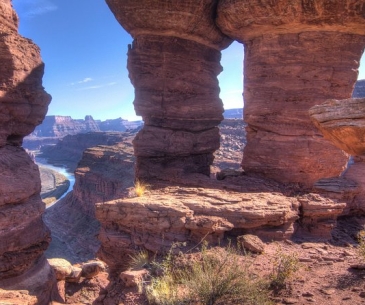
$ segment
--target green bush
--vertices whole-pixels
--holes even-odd
[[[286,254],[282,252],[281,248],[278,249],[274,257],[273,268],[271,275],[271,286],[277,289],[281,289],[285,287],[286,281],[292,277],[295,272],[299,269],[299,261],[297,255],[292,253]]]

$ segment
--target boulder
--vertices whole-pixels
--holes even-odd
[[[264,252],[265,246],[265,245],[259,237],[251,234],[247,234],[237,237],[238,242],[240,243],[243,249],[246,249],[254,253],[258,253],[260,254]]]

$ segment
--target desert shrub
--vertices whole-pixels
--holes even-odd
[[[273,264],[273,269],[270,277],[271,279],[271,284],[274,288],[279,289],[283,288],[288,280],[292,277],[299,268],[299,261],[297,255],[292,253],[288,254],[283,253],[282,249],[278,248],[275,254]]]
[[[134,190],[137,197],[142,197],[148,190],[150,186],[150,185],[140,180],[137,180],[135,181]]]
[[[149,255],[147,251],[145,250],[143,250],[133,255],[130,255],[130,259],[129,264],[130,269],[141,269],[147,267],[149,263]]]
[[[182,265],[180,261],[178,265],[170,252],[166,258],[160,265],[162,269],[162,276],[153,276],[150,283],[145,290],[147,298],[151,304],[204,304],[208,305],[219,304],[234,304],[263,305],[270,304],[268,285],[264,281],[257,278],[250,272],[248,263],[239,262],[239,254],[231,247],[217,251],[210,251],[204,246],[196,259]]]
[[[363,230],[359,232],[357,237],[359,245],[358,244],[357,250],[359,258],[363,261],[365,261],[365,231]]]

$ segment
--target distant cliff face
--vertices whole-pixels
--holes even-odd
[[[75,135],[69,135],[59,140],[57,144],[52,146],[51,145],[42,147],[41,150],[41,157],[46,158],[49,163],[56,165],[60,165],[68,167],[73,172],[76,168],[78,163],[81,159],[83,153],[85,149],[99,145],[114,145],[124,141],[126,137],[130,136],[130,133],[114,132],[91,132],[89,133],[82,133]]]
[[[360,80],[356,82],[354,90],[352,96],[354,98],[364,98],[365,96],[365,80]]]
[[[36,128],[32,135],[38,137],[57,137],[61,138],[67,135],[71,135],[93,131],[101,131],[98,125],[91,116],[86,116],[84,120],[77,120],[73,119],[69,116],[46,116],[42,124]]]
[[[123,132],[129,130],[133,130],[138,128],[144,123],[141,121],[132,121],[125,120],[121,118],[106,120],[107,121],[94,120],[91,115],[86,115],[84,119],[74,119],[70,116],[61,116],[53,115],[51,116],[46,116],[41,125],[39,125],[31,135],[26,140],[32,139],[34,142],[34,138],[62,138],[68,135],[75,135],[81,133],[104,131],[116,131]]]

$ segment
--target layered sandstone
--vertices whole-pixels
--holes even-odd
[[[355,182],[358,188],[357,194],[353,200],[349,201],[348,208],[349,212],[365,213],[365,180],[363,175],[365,167],[365,98],[353,98],[355,99],[335,100],[329,100],[322,104],[313,107],[308,111],[315,126],[321,131],[325,138],[333,142],[336,146],[354,156],[353,160],[349,164],[348,169],[344,175],[344,178]]]
[[[323,135],[341,149],[354,156],[365,155],[365,98],[360,99],[332,100],[328,100],[323,104],[312,107],[309,111],[309,113],[315,126],[321,131]]]
[[[357,71],[365,43],[365,19],[362,13],[364,4],[348,0],[335,2],[323,1],[264,1],[220,0],[218,7],[217,24],[224,33],[245,44],[244,84],[245,116],[247,139],[242,165],[246,172],[259,174],[284,182],[297,182],[309,186],[321,178],[339,176],[346,166],[349,157],[322,137],[311,123],[307,112],[309,108],[330,98],[343,99],[350,97],[357,78]]]
[[[136,175],[141,178],[148,179],[155,177],[166,179],[170,176],[178,176],[188,173],[201,173],[209,176],[214,151],[219,148],[219,132],[217,126],[222,119],[223,107],[220,99],[217,76],[222,70],[220,63],[221,54],[220,50],[228,46],[231,42],[214,24],[214,18],[217,1],[213,0],[166,1],[150,0],[137,1],[129,0],[121,1],[107,0],[108,5],[121,25],[133,36],[134,40],[128,51],[128,68],[131,81],[135,88],[134,106],[137,114],[142,116],[145,124],[134,140],[134,147],[137,160]]]
[[[43,254],[49,243],[49,232],[43,222],[42,217],[44,206],[40,197],[41,185],[38,168],[24,149],[20,147],[23,137],[32,132],[45,116],[50,97],[44,90],[42,86],[42,79],[44,66],[41,60],[39,48],[29,40],[22,37],[17,33],[18,19],[12,8],[10,0],[0,2],[0,166],[0,265],[0,287],[11,290],[24,289],[37,296],[39,304],[47,304],[49,299],[52,286],[52,273],[44,258]]]
[[[126,267],[130,255],[138,249],[143,248],[155,253],[163,253],[170,250],[173,245],[183,252],[206,240],[212,245],[223,243],[226,238],[233,240],[238,236],[245,234],[254,234],[267,241],[307,236],[328,240],[331,236],[331,232],[336,223],[337,217],[342,214],[346,206],[345,202],[338,200],[334,200],[318,194],[308,194],[292,193],[275,182],[246,176],[231,177],[219,182],[200,175],[193,175],[177,182],[172,186],[155,184],[153,188],[141,197],[135,197],[132,192],[129,197],[96,204],[96,216],[101,224],[101,230],[99,236],[101,243],[99,257],[106,261],[112,269],[122,269]]]

